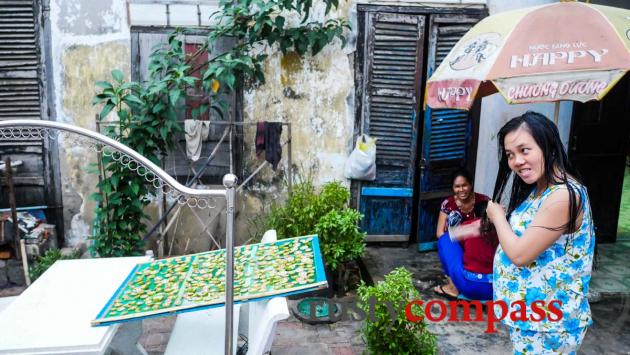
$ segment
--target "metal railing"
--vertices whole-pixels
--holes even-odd
[[[79,127],[58,122],[39,120],[7,120],[0,122],[0,140],[57,139],[61,134],[66,139],[70,139],[74,145],[83,145],[112,158],[127,168],[142,176],[156,188],[177,199],[178,203],[200,208],[213,208],[212,202],[217,198],[225,198],[226,202],[226,268],[225,307],[226,311],[225,330],[225,354],[231,354],[233,341],[233,249],[234,245],[233,238],[234,212],[237,177],[232,174],[226,174],[223,178],[223,184],[226,190],[194,189],[182,185],[158,166],[131,148],[115,140],[101,134]]]

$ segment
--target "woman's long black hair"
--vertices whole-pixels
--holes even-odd
[[[499,202],[513,173],[510,168],[504,146],[504,142],[506,135],[521,128],[527,130],[541,149],[544,157],[544,177],[547,182],[553,185],[566,184],[569,194],[569,222],[560,226],[538,226],[551,230],[560,230],[571,235],[576,229],[577,218],[581,211],[583,202],[581,198],[576,202],[576,190],[569,182],[569,178],[578,181],[577,172],[572,169],[555,124],[545,116],[537,112],[529,111],[524,114],[511,119],[500,130],[498,134],[499,168],[493,194],[493,200]],[[536,184],[527,184],[517,176],[514,176],[507,212],[507,218],[525,200]]]

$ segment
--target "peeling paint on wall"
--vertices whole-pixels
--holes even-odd
[[[94,46],[79,45],[68,47],[62,57],[63,79],[64,86],[62,100],[64,114],[74,120],[73,124],[96,131],[96,120],[95,115],[100,111],[100,107],[95,107],[90,103],[97,90],[93,83],[98,80],[111,80],[110,70],[117,67],[125,73],[129,73],[129,47],[123,42],[118,41]],[[94,215],[95,203],[89,197],[95,190],[98,179],[98,175],[88,172],[88,165],[96,163],[96,153],[88,148],[76,146],[71,142],[63,141],[60,147],[62,177],[63,199],[66,206],[71,200],[72,214],[63,216],[70,229],[66,241],[71,245],[76,245],[84,241],[85,237],[89,236]],[[76,208],[77,203],[80,207]]]
[[[65,33],[84,36],[89,35],[107,34],[121,31],[124,21],[121,15],[125,13],[124,3],[119,1],[109,0],[91,0],[71,1],[66,0],[58,2],[60,9],[60,15],[57,20],[57,26]]]
[[[294,176],[304,176],[312,174],[313,181],[317,187],[329,181],[338,180],[349,186],[349,181],[343,177],[343,166],[347,157],[351,150],[354,131],[354,71],[351,51],[341,48],[341,43],[336,41],[314,57],[310,55],[302,57],[290,52],[284,55],[278,52],[270,53],[264,67],[266,85],[245,91],[244,97],[244,118],[245,122],[268,121],[290,122],[292,126],[292,159],[294,167]],[[249,186],[246,194],[240,196],[244,214],[238,218],[237,236],[251,230],[252,220],[268,211],[261,211],[261,206],[269,206],[280,197],[286,196],[286,190],[277,190],[287,185],[272,184],[273,180],[287,175],[286,158],[286,150],[283,150],[283,158],[276,173],[269,168],[264,169],[256,178],[258,185]],[[259,163],[256,159],[253,151],[254,129],[247,129],[245,133],[245,150],[246,164],[251,172]],[[336,13],[346,15],[351,5],[347,3]],[[319,9],[312,13],[323,18],[323,9]],[[269,192],[264,195],[261,190]],[[285,140],[289,137],[283,134]]]
[[[111,70],[117,68],[129,73],[130,58],[129,51],[129,31],[126,21],[125,0],[52,0],[50,4],[53,80],[55,103],[55,116],[58,121],[69,123],[95,131],[95,115],[99,109],[90,103],[95,91],[94,80],[109,80]],[[66,243],[71,246],[77,246],[86,242],[87,237],[91,235],[91,224],[93,220],[94,204],[88,197],[94,190],[99,176],[87,172],[88,164],[96,161],[96,153],[86,148],[78,146],[67,140],[60,140],[59,153],[62,187]]]

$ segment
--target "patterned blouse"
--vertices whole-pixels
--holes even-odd
[[[545,302],[545,318],[541,322],[512,320],[509,314],[502,320],[506,325],[524,330],[544,332],[556,332],[569,331],[589,326],[592,322],[590,308],[587,298],[595,245],[595,237],[591,211],[586,188],[571,179],[571,185],[579,195],[582,202],[582,222],[578,230],[571,237],[567,234],[563,234],[530,265],[521,267],[515,266],[505,253],[500,245],[497,249],[494,261],[494,301],[503,300],[509,308],[509,312],[513,312],[512,302],[523,299],[527,307],[527,319],[540,318],[531,310],[531,303],[540,300]],[[549,186],[539,197],[534,197],[534,190],[525,201],[514,210],[508,221],[517,237],[521,237],[544,201],[550,194],[559,189],[566,189],[566,184]],[[553,304],[562,311],[562,320],[555,322],[548,320],[558,318],[546,308],[552,300],[562,301],[561,307],[557,302]],[[499,309],[494,310],[499,318]]]

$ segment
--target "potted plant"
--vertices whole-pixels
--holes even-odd
[[[357,224],[363,216],[356,210],[349,208],[345,208],[340,210],[332,210],[320,218],[315,228],[315,232],[319,237],[322,254],[325,264],[331,274],[333,288],[337,290],[339,296],[342,296],[345,292],[346,287],[345,283],[344,272],[348,264],[357,260],[363,253],[365,246],[364,238],[366,233],[361,232]]]
[[[374,286],[368,286],[362,282],[357,291],[357,295],[360,302],[359,306],[367,313],[373,311],[373,316],[367,317],[364,321],[362,333],[367,345],[368,353],[373,354],[437,354],[437,343],[436,336],[429,332],[424,321],[414,322],[406,318],[405,307],[397,307],[397,320],[393,321],[386,304],[395,305],[405,305],[414,300],[420,299],[419,293],[415,288],[412,282],[412,276],[410,272],[401,266],[384,277],[384,281],[379,282]],[[414,304],[413,313],[418,316],[423,316],[423,308]],[[370,311],[368,306],[371,298],[374,309]]]

